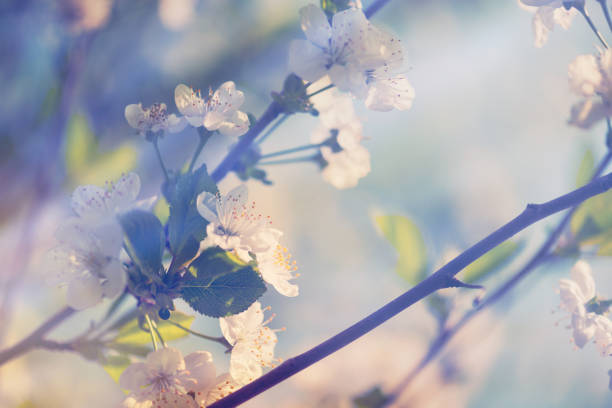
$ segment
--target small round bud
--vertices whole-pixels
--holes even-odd
[[[163,309],[159,309],[158,313],[159,317],[163,320],[168,320],[170,317],[170,311],[166,308],[161,308]]]

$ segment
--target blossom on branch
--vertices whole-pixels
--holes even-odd
[[[570,26],[573,19],[578,13],[577,9],[573,7],[574,4],[578,5],[580,4],[584,5],[584,1],[550,0],[519,0],[519,6],[534,13],[532,24],[534,36],[534,47],[541,48],[547,43],[550,32],[558,25],[567,30]]]
[[[277,342],[275,331],[266,326],[272,319],[274,315],[265,321],[263,311],[259,302],[255,302],[244,312],[224,318],[220,318],[220,326],[224,337],[232,346],[230,361],[230,376],[238,383],[244,385],[256,379],[262,375],[263,371],[262,367],[273,367],[278,360],[274,358],[274,349]]]
[[[201,91],[197,91],[183,84],[179,84],[175,89],[175,102],[178,109],[192,126],[197,127],[204,126],[207,130],[212,131],[218,130],[221,134],[231,137],[235,137],[243,135],[249,129],[249,120],[247,115],[243,112],[238,110],[244,101],[244,93],[236,89],[234,82],[229,81],[222,84],[214,93],[210,89],[207,98],[202,98]]]
[[[180,351],[174,348],[163,348],[148,354],[145,362],[131,364],[121,375],[119,379],[119,384],[122,388],[132,391],[123,402],[121,406],[125,408],[199,408],[205,406],[199,401],[205,401],[209,392],[216,383],[216,373],[211,354],[205,351],[195,352],[183,357]]]
[[[612,116],[612,52],[608,50],[600,52],[599,56],[589,55],[580,55],[570,64],[568,70],[570,86],[573,91],[585,99],[577,103],[572,107],[569,123],[578,127],[586,129],[590,128],[593,124],[607,117]]]
[[[143,108],[141,103],[137,104],[131,104],[126,106],[124,114],[127,121],[130,126],[138,130],[140,134],[145,134],[148,132],[164,132],[177,133],[184,129],[187,123],[186,118],[178,117],[174,114],[167,115],[167,106],[163,103],[156,103],[147,108]]]
[[[570,313],[573,342],[577,347],[582,348],[590,341],[594,339],[603,355],[609,355],[612,347],[612,322],[603,314],[607,312],[607,306],[601,307],[602,303],[596,297],[595,284],[589,264],[582,260],[575,263],[571,271],[571,279],[561,279],[559,283],[559,292],[561,300],[561,307]]]
[[[60,245],[50,250],[46,257],[47,283],[67,286],[67,304],[76,309],[83,309],[99,303],[103,297],[114,297],[123,291],[126,283],[126,275],[119,261],[119,255],[123,241],[121,228],[117,219],[117,215],[137,205],[136,200],[140,190],[140,179],[136,173],[130,173],[121,177],[117,182],[109,184],[106,189],[91,185],[77,187],[72,196],[72,207],[77,216],[69,219],[59,228],[56,235]]]
[[[255,254],[266,252],[277,245],[282,232],[271,227],[270,217],[265,217],[255,211],[255,202],[248,203],[248,189],[242,184],[223,196],[206,192],[201,193],[197,198],[197,208],[201,216],[209,222],[206,229],[207,238],[211,245],[216,245],[228,251],[234,251],[243,261],[248,262],[252,260],[250,253]]]
[[[358,98],[366,100],[366,106],[371,109],[385,111],[393,109],[404,110],[410,108],[414,94],[414,90],[400,70],[403,63],[403,53],[399,39],[392,36],[373,26],[360,9],[351,8],[335,14],[330,25],[324,12],[313,4],[300,9],[301,25],[307,40],[295,40],[291,43],[289,57],[290,68],[303,79],[313,82],[327,75],[335,86],[342,91],[349,92]]]

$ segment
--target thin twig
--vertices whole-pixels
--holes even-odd
[[[169,320],[165,321],[197,337],[211,341],[216,342],[224,346],[228,349],[232,349],[232,345],[222,336],[218,337],[209,336],[190,329],[176,322]]]
[[[413,370],[409,373],[391,393],[384,406],[388,406],[395,401],[420,372],[439,354],[456,333],[480,312],[500,299],[514,287],[528,274],[548,259],[551,254],[551,250],[567,226],[579,205],[576,205],[566,214],[544,243],[536,253],[523,268],[514,275],[504,284],[489,296],[475,308],[467,312],[453,327],[443,329],[431,344],[426,354]],[[605,170],[612,159],[612,154],[610,151],[603,157],[594,174],[592,180],[597,179]]]
[[[589,198],[607,191],[612,187],[612,172],[578,189],[543,204],[529,204],[521,214],[468,249],[411,289],[368,316],[341,332],[311,349],[293,358],[289,359],[263,376],[241,388],[237,391],[209,406],[209,408],[234,407],[250,399],[319,361],[369,332],[415,303],[439,289],[452,285],[451,278],[474,261],[500,244],[531,225],[553,214],[575,206]]]

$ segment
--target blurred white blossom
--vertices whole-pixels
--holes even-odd
[[[235,137],[242,135],[248,130],[249,124],[248,116],[243,112],[238,110],[244,101],[244,93],[236,89],[234,82],[229,81],[222,84],[214,93],[210,90],[207,98],[203,98],[200,91],[197,91],[183,84],[179,84],[175,89],[175,102],[178,109],[186,118],[189,123],[195,127],[203,126],[210,131],[218,130],[222,134],[226,136]]]
[[[612,52],[605,50],[596,56],[592,55],[580,55],[570,64],[568,70],[570,86],[575,93],[585,98],[572,107],[569,123],[578,127],[587,129],[597,122],[612,115]]]
[[[288,282],[297,277],[300,275],[294,273],[297,269],[297,262],[291,259],[291,255],[285,247],[278,245],[265,252],[258,253],[256,257],[259,270],[264,281],[270,284],[282,295],[290,297],[296,297],[299,293],[298,285]]]
[[[140,190],[140,179],[136,173],[129,173],[114,183],[110,183],[107,189],[89,185],[77,187],[72,196],[72,207],[77,216],[69,218],[59,228],[56,235],[60,245],[50,250],[46,257],[45,266],[48,274],[47,281],[51,284],[67,285],[67,304],[76,309],[82,309],[95,305],[104,297],[113,297],[119,294],[124,288],[126,281],[125,273],[119,261],[119,255],[123,241],[121,228],[116,218],[118,214],[137,205],[136,200]]]
[[[132,391],[123,402],[122,407],[127,408],[151,408],[156,407],[197,408],[201,406],[196,400],[205,400],[209,390],[216,382],[216,373],[211,354],[205,351],[195,352],[183,357],[180,351],[174,348],[163,348],[148,354],[145,362],[131,364],[120,376],[119,383],[121,387]]]
[[[539,48],[543,47],[548,40],[549,35],[556,25],[560,25],[564,30],[569,28],[574,17],[578,14],[578,10],[572,7],[575,2],[576,6],[580,4],[584,5],[584,1],[544,0],[518,0],[521,7],[534,13],[532,25],[534,36],[534,45]],[[568,7],[564,6],[567,2]]]

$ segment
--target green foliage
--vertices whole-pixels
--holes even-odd
[[[353,399],[353,401],[355,408],[384,408],[388,400],[388,396],[385,395],[380,388],[381,387],[376,386],[364,394],[360,396]]]
[[[374,220],[377,227],[384,237],[388,240],[398,253],[398,261],[396,269],[398,274],[411,284],[416,284],[426,277],[427,269],[427,262],[426,247],[419,228],[408,218],[400,215],[378,215]]]
[[[169,205],[166,199],[163,196],[158,199],[154,208],[153,207],[153,212],[158,219],[159,219],[162,224],[165,224],[168,220],[170,211],[169,206]]]
[[[489,274],[508,262],[516,255],[518,254],[523,245],[513,241],[506,241],[497,246],[467,266],[458,276],[459,280],[469,284],[480,280],[484,278]]]
[[[105,357],[101,363],[104,369],[110,376],[115,382],[119,383],[119,378],[122,372],[131,364],[131,360],[127,355],[123,354],[119,354]]]
[[[181,293],[184,300],[198,312],[211,317],[222,317],[239,313],[245,310],[265,292],[266,287],[261,277],[252,266],[244,264],[224,250],[214,247],[206,250],[188,266],[191,273],[182,283]]]
[[[124,143],[112,151],[103,153],[99,151],[97,140],[86,119],[83,115],[75,114],[70,119],[66,131],[65,162],[68,177],[72,184],[89,184],[102,185],[105,181],[119,178],[123,174],[135,167],[137,160],[137,152],[130,143]]]
[[[196,200],[198,195],[203,192],[218,193],[217,186],[209,175],[205,165],[191,173],[179,174],[164,186],[164,194],[169,204],[168,231],[168,237],[171,251],[175,257],[174,264],[178,266],[182,265],[190,260],[196,255],[199,248],[199,242],[205,238],[207,221],[197,212]]]
[[[587,150],[584,155],[581,161],[576,178],[576,186],[580,187],[588,183],[592,177],[594,173],[595,167],[594,169],[595,163],[594,156],[591,150]]]
[[[320,3],[321,8],[325,13],[328,18],[332,18],[334,14],[347,9],[351,7],[352,0],[321,0]]]
[[[592,245],[598,246],[597,255],[612,255],[612,191],[607,192],[593,197],[581,204],[572,217],[569,225],[575,241],[573,248],[565,248],[565,253],[573,253],[573,251],[578,250],[581,246]],[[577,180],[577,185],[583,185],[590,180],[594,172],[594,163],[593,154],[588,150],[583,158],[578,171]]]
[[[141,325],[140,318],[134,318],[118,329],[117,336],[111,342],[115,344],[113,348],[117,349],[116,345],[141,346],[145,346],[150,345],[151,339],[147,324]],[[179,339],[188,336],[187,332],[179,328],[167,321],[161,320],[156,323],[159,331],[162,337],[166,342]],[[176,311],[172,311],[170,320],[179,324],[189,329],[195,317]]]
[[[162,257],[165,244],[165,236],[162,225],[157,217],[151,213],[140,210],[133,210],[120,216],[119,220],[125,235],[124,241],[125,247],[133,262],[140,268],[141,272],[148,276],[159,276],[162,269]]]
[[[307,92],[306,85],[300,77],[294,74],[289,74],[284,82],[282,93],[272,92],[271,96],[273,99],[281,108],[285,114],[302,113],[308,113],[317,114],[317,113],[309,99]]]

